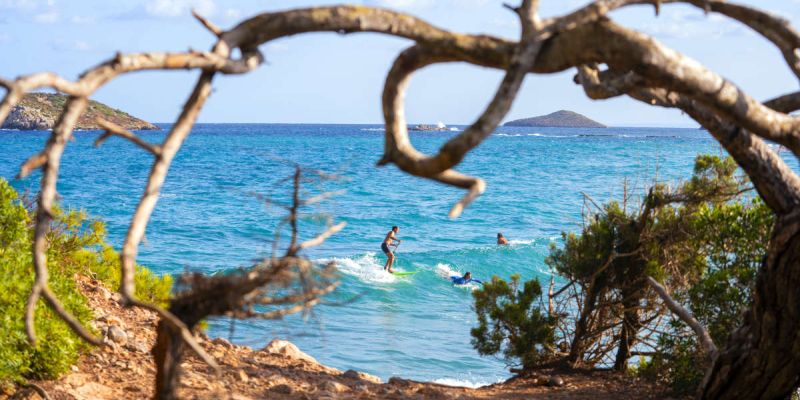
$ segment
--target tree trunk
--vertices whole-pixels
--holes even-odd
[[[727,345],[714,361],[705,378],[698,396],[704,399],[780,399],[789,398],[792,392],[800,383],[800,209],[787,216],[779,217],[770,240],[768,251],[757,278],[752,305],[745,315],[743,325],[731,334]]]
[[[627,370],[628,359],[630,358],[632,349],[636,343],[638,332],[641,327],[641,324],[638,311],[641,307],[640,303],[641,295],[636,294],[632,294],[627,291],[623,291],[623,300],[622,304],[624,308],[623,317],[623,322],[620,331],[620,339],[615,359],[614,370],[623,371]],[[639,289],[634,293],[642,293]]]
[[[170,400],[177,399],[177,390],[180,380],[180,366],[184,351],[185,344],[177,330],[163,320],[159,322],[157,329],[157,339],[153,351],[155,362],[157,367],[155,399],[162,400]]]
[[[589,284],[580,316],[576,323],[575,331],[567,360],[570,366],[574,368],[579,367],[583,362],[583,356],[588,346],[585,339],[588,327],[588,319],[594,311],[599,292],[597,279],[593,279]]]

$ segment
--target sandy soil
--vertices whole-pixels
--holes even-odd
[[[393,399],[611,399],[664,399],[663,390],[652,383],[618,373],[604,371],[563,373],[556,375],[551,371],[542,371],[538,377],[514,378],[506,382],[476,389],[450,387],[445,385],[394,378],[385,383],[377,377],[351,370],[343,371],[323,366],[288,342],[277,340],[260,350],[233,345],[223,339],[201,338],[201,345],[221,363],[222,371],[219,377],[196,357],[190,357],[183,363],[184,373],[179,394],[184,399],[366,399],[372,398]],[[98,316],[94,323],[109,345],[97,348],[83,357],[70,373],[55,381],[33,382],[47,392],[52,399],[92,399],[115,400],[151,398],[154,392],[155,365],[149,352],[154,343],[157,317],[149,311],[120,307],[116,300],[117,296],[95,281],[81,277],[80,286]],[[13,398],[30,399],[41,398],[32,387],[20,389]],[[555,375],[565,382],[560,387],[548,384]]]

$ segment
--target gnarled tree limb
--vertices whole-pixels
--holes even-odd
[[[713,360],[717,355],[717,349],[707,330],[696,320],[689,310],[685,308],[671,297],[665,288],[653,278],[648,275],[647,282],[654,290],[671,311],[694,330],[709,360]]]
[[[100,136],[95,140],[94,145],[98,147],[108,138],[115,135],[127,139],[143,149],[151,153],[156,156],[160,155],[161,151],[160,147],[149,143],[143,140],[133,133],[114,123],[101,118],[97,118],[96,123],[102,128],[106,130],[105,133]]]

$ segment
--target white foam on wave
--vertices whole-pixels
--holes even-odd
[[[446,378],[439,378],[432,381],[438,384],[455,387],[478,388],[500,382],[502,381],[492,382],[477,382],[466,379]]]
[[[450,277],[455,276],[463,276],[459,271],[453,269],[450,265],[443,263],[438,263],[435,267],[437,274],[442,277],[449,280]]]
[[[362,128],[359,130],[364,131],[385,131],[385,128]]]
[[[316,260],[322,263],[335,262],[337,269],[343,273],[354,276],[365,282],[390,283],[398,280],[395,276],[383,270],[383,264],[376,256],[376,252],[370,252],[354,258],[340,258],[336,257],[328,259]]]
[[[516,239],[514,240],[510,240],[509,243],[511,245],[529,245],[535,243],[535,239],[531,239],[525,240]]]

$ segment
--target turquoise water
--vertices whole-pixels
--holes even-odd
[[[471,306],[471,287],[452,287],[446,277],[471,271],[477,279],[519,273],[525,278],[549,278],[544,261],[549,243],[559,240],[560,231],[579,228],[584,191],[598,202],[621,196],[624,178],[636,193],[656,175],[664,182],[689,177],[695,155],[702,152],[719,153],[719,146],[703,131],[692,129],[615,128],[603,129],[501,128],[469,156],[458,169],[485,178],[488,190],[456,220],[447,219],[448,209],[464,192],[400,173],[395,167],[375,168],[383,147],[381,126],[335,125],[202,124],[196,127],[174,162],[140,252],[139,262],[161,273],[177,273],[186,269],[209,272],[249,265],[253,259],[269,254],[281,209],[263,205],[263,195],[285,200],[289,187],[280,181],[292,173],[292,162],[339,175],[339,180],[309,187],[309,194],[341,189],[346,191],[314,210],[348,223],[346,229],[309,253],[311,259],[338,261],[342,284],[329,300],[349,304],[318,306],[309,317],[293,316],[281,321],[243,321],[231,326],[227,320],[211,321],[211,334],[231,338],[236,342],[260,348],[275,336],[287,338],[323,363],[341,369],[355,368],[386,378],[394,375],[469,385],[492,383],[509,376],[503,361],[479,356],[471,347],[469,331],[476,323]],[[91,145],[98,132],[77,132],[64,155],[58,190],[66,207],[81,208],[107,221],[111,242],[119,248],[152,162],[144,152],[120,139],[111,139],[98,150]],[[48,132],[0,131],[0,176],[11,180],[26,157],[41,149]],[[400,280],[380,270],[385,260],[378,246],[391,225],[401,226],[397,269],[421,272]],[[412,140],[421,151],[431,152],[453,133],[412,133]],[[12,183],[17,189],[37,191],[39,174]],[[497,232],[503,232],[513,245],[501,248],[493,245]],[[304,222],[304,239],[312,236],[318,226],[310,219]],[[142,137],[155,142],[163,138],[163,132],[141,132]]]

